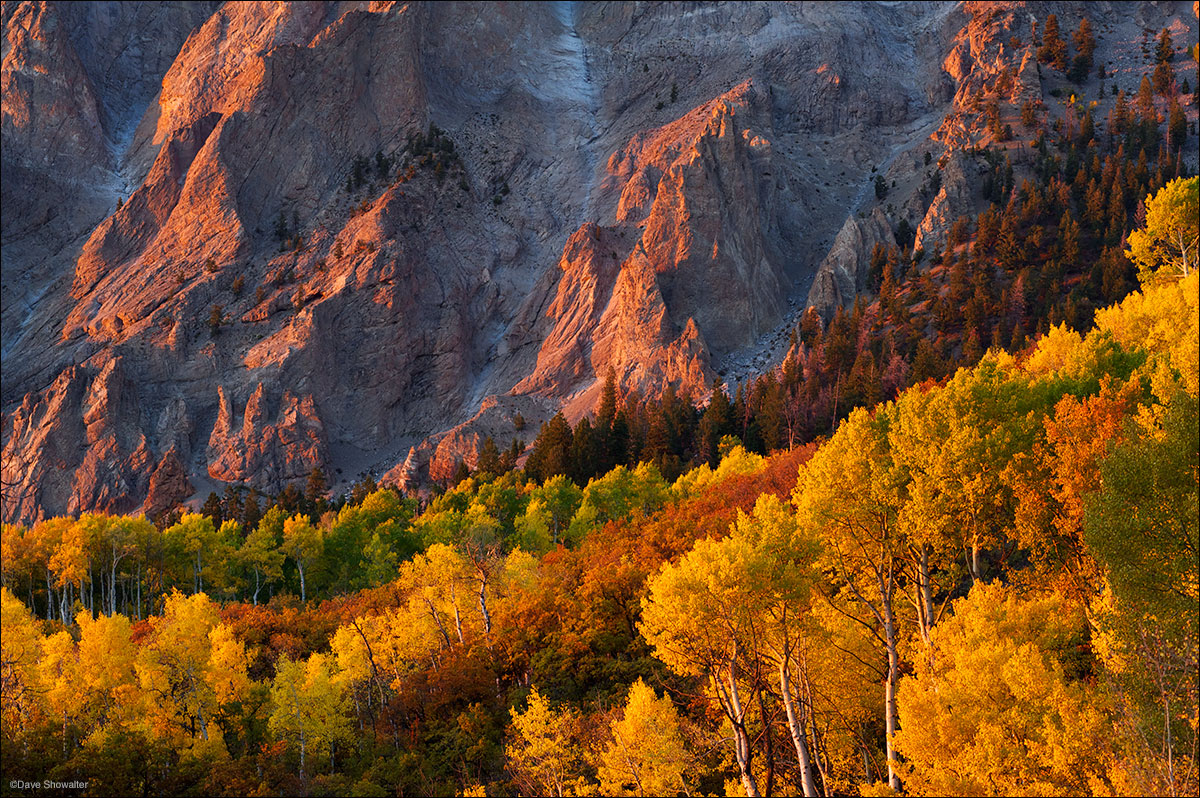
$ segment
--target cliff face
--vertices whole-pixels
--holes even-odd
[[[960,4],[298,3],[3,3],[3,518],[9,521],[87,509],[154,511],[232,481],[274,491],[319,465],[340,485],[367,471],[412,483],[472,461],[484,437],[528,439],[560,407],[573,417],[588,411],[610,366],[625,388],[655,394],[671,384],[699,399],[714,377],[762,354],[806,300],[826,311],[861,292],[869,250],[905,216],[928,247],[977,200],[958,150],[978,126],[966,107],[976,84],[1017,58],[1017,92],[1042,94],[1036,66],[1002,48],[1027,15],[1019,4]],[[924,196],[918,188],[926,152],[945,167],[939,194]],[[897,181],[886,213],[872,190],[876,173]],[[1191,13],[1181,6],[1145,7],[1146,24]],[[1059,17],[1078,14],[1077,4],[1061,3]]]

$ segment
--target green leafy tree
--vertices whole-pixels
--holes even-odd
[[[193,585],[193,593],[200,593],[205,591],[205,576],[209,578],[210,588],[217,579],[221,570],[226,563],[225,559],[228,552],[223,539],[209,516],[192,513],[183,516],[178,523],[165,530],[164,536],[189,557],[192,565]]]
[[[237,553],[236,559],[246,576],[247,585],[252,587],[251,596],[253,605],[258,605],[257,599],[262,588],[279,580],[282,576],[282,566],[285,555],[279,550],[275,534],[268,524],[261,523],[248,534]]]
[[[1146,226],[1129,234],[1126,254],[1139,270],[1139,279],[1143,285],[1162,280],[1188,276],[1198,265],[1197,247],[1200,236],[1200,177],[1174,179],[1146,201]]]
[[[1197,397],[1181,390],[1171,396],[1160,425],[1153,424],[1115,447],[1101,465],[1101,489],[1086,502],[1085,537],[1090,550],[1105,569],[1112,592],[1100,614],[1101,628],[1096,644],[1118,688],[1123,736],[1131,748],[1136,791],[1152,794],[1191,794],[1197,790],[1197,752],[1194,742],[1200,716],[1196,675],[1200,662],[1200,594],[1197,581],[1200,470],[1197,461],[1200,442]]]
[[[331,771],[336,767],[336,746],[351,739],[348,700],[343,683],[333,677],[328,655],[314,653],[305,661],[293,661],[284,656],[278,663],[270,691],[271,710],[268,722],[269,729],[279,739],[288,740],[296,745],[299,757],[299,774],[302,781],[307,779],[309,757],[330,755]]]
[[[324,537],[321,529],[314,527],[307,517],[302,515],[296,515],[283,522],[283,550],[296,566],[300,581],[302,602],[307,600],[306,583],[306,575],[315,561],[321,556],[324,548]]]

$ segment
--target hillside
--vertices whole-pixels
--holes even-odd
[[[1098,316],[1086,335],[1058,326],[1019,359],[995,349],[945,382],[911,387],[875,411],[855,410],[829,440],[762,458],[726,438],[717,469],[703,465],[668,482],[652,464],[615,468],[580,488],[560,472],[540,482],[519,471],[477,473],[423,506],[388,489],[363,490],[343,504],[318,493],[283,498],[271,508],[218,506],[159,529],[143,518],[88,514],[4,529],[2,726],[4,794],[18,794],[21,780],[87,781],[86,794],[479,795],[1176,795],[1195,793],[1197,782],[1197,484],[1200,287],[1195,270],[1186,279],[1156,279]]]

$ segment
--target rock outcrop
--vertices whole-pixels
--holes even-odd
[[[77,366],[64,370],[47,389],[37,394],[27,394],[19,408],[5,416],[4,473],[22,478],[5,477],[5,512],[16,518],[35,519],[44,516],[47,507],[72,514],[93,509],[124,513],[138,508],[147,492],[154,463],[142,426],[135,388],[126,375],[120,357],[112,357],[97,371]]]
[[[877,244],[887,248],[897,246],[890,223],[878,207],[866,218],[849,217],[838,234],[831,249],[819,266],[807,299],[807,305],[817,309],[825,319],[830,318],[838,307],[849,308],[866,284],[871,255]]]
[[[948,157],[945,165],[939,167],[941,184],[916,230],[913,248],[932,251],[935,246],[945,246],[947,233],[955,221],[961,216],[973,214],[980,203],[976,198],[972,179],[967,175],[976,171],[974,164],[960,151],[952,151]]]
[[[194,487],[188,478],[186,468],[173,447],[162,458],[151,475],[147,491],[147,496],[142,508],[143,513],[149,518],[154,519],[169,511],[190,497],[194,491]]]
[[[270,414],[264,386],[260,383],[246,403],[240,426],[235,424],[232,402],[222,386],[218,388],[218,416],[209,438],[207,452],[209,477],[220,481],[245,484],[255,487],[268,487],[306,478],[314,468],[328,468],[327,440],[311,394],[298,398],[289,391],[283,393],[277,413]]]
[[[557,397],[591,385],[612,367],[623,388],[657,395],[669,385],[700,396],[712,379],[711,358],[748,344],[780,323],[787,298],[785,256],[780,247],[778,204],[787,184],[772,175],[780,171],[768,139],[761,132],[763,100],[751,84],[745,84],[686,116],[693,125],[678,124],[636,138],[609,160],[610,178],[625,178],[612,228],[586,223],[569,239],[560,262],[561,275],[555,297],[546,314],[555,322],[543,341],[534,372],[513,390]]]
[[[380,480],[381,484],[392,485],[411,491],[423,489],[432,480],[443,482],[450,480],[463,462],[471,468],[477,467],[479,455],[487,439],[491,438],[499,451],[508,450],[515,441],[527,446],[536,436],[541,425],[552,416],[556,408],[555,403],[533,396],[489,396],[482,403],[478,412],[470,419],[444,432],[428,437],[417,446],[412,447],[404,461],[386,472]]]

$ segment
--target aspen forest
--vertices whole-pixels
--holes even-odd
[[[653,456],[616,464],[580,484],[571,477],[570,445],[552,457],[545,429],[531,470],[500,456],[424,501],[367,484],[335,503],[319,481],[263,503],[233,494],[161,520],[88,513],[3,528],[2,720],[5,779],[87,780],[89,794],[520,795],[1188,795],[1198,789],[1197,354],[1196,191],[1196,178],[1174,181],[1148,199],[1144,223],[1129,239],[1129,256],[1141,271],[1138,287],[1078,331],[1060,322],[1014,352],[994,345],[975,362],[843,413],[832,433],[747,449],[734,412],[694,412],[694,438],[721,433],[710,456],[693,440],[689,466],[669,479]],[[637,430],[637,399],[611,397],[594,424],[597,441],[614,441],[614,425]]]

